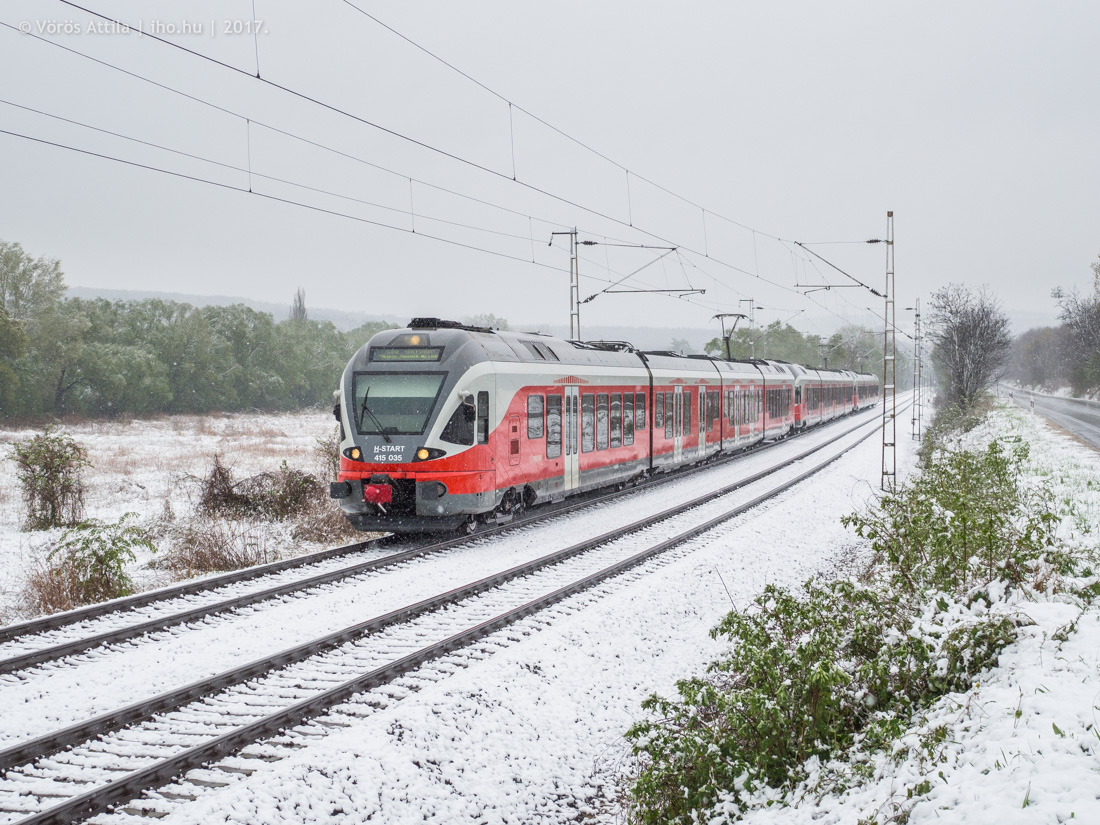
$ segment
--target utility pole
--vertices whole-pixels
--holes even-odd
[[[755,329],[755,317],[754,312],[756,307],[755,306],[754,298],[748,298],[744,299],[740,299],[738,303],[742,304],[749,303],[749,308],[748,317],[751,327]]]
[[[886,243],[887,254],[884,299],[883,399],[881,490],[894,490],[896,478],[896,365],[894,239],[893,211],[888,211]]]
[[[915,349],[914,366],[914,377],[913,381],[915,396],[913,408],[912,427],[912,438],[920,442],[922,437],[921,430],[922,420],[922,394],[921,390],[922,374],[922,349],[920,299],[918,297],[915,303],[915,317],[914,340]]]
[[[739,299],[740,304],[749,303],[749,309],[748,317],[750,322],[750,326],[755,332],[755,309],[766,309],[755,304],[755,298]],[[755,359],[755,343],[758,336],[752,336],[750,343],[750,357]]]
[[[555,231],[551,233],[551,240],[549,245],[553,245],[554,236],[561,235],[567,235],[570,239],[570,301],[569,305],[570,331],[569,340],[579,340],[581,336],[579,314],[579,257],[577,228],[570,231]]]

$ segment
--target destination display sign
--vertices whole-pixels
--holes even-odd
[[[372,347],[370,353],[370,361],[375,362],[438,362],[441,358],[444,347]]]

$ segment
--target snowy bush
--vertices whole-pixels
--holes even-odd
[[[82,519],[84,508],[84,488],[81,471],[89,465],[86,449],[65,433],[56,433],[48,426],[43,433],[13,445],[10,454],[16,465],[16,474],[22,489],[22,496],[27,512],[24,528],[30,530],[40,530],[76,524]]]
[[[301,514],[308,510],[314,502],[322,498],[323,486],[314,475],[289,467],[284,460],[276,473],[260,473],[237,482],[233,480],[232,471],[215,456],[213,468],[200,485],[199,511],[208,516],[242,517],[281,521]]]
[[[917,616],[896,594],[849,581],[820,584],[810,581],[800,595],[769,586],[745,613],[731,612],[711,634],[731,642],[730,654],[711,664],[705,676],[678,682],[678,700],[652,696],[642,704],[651,716],[628,731],[640,769],[632,791],[635,823],[693,823],[698,813],[722,802],[728,811],[739,813],[751,795],[773,791],[789,792],[806,779],[811,767],[844,752],[860,741],[883,748],[900,733],[900,720],[947,692],[967,688],[978,673],[996,662],[997,654],[1013,639],[1014,623],[1004,616],[986,615],[940,599],[926,615]]]
[[[129,595],[134,591],[134,585],[125,567],[136,560],[135,548],[142,547],[155,552],[155,548],[145,532],[135,525],[125,523],[134,513],[125,513],[116,524],[91,520],[78,524],[64,533],[57,546],[48,556],[44,567],[31,575],[27,592],[28,606],[36,613],[50,613]]]
[[[1052,549],[1057,521],[1051,493],[1045,489],[1027,489],[1020,484],[1021,469],[1028,456],[1028,445],[993,440],[982,453],[967,450],[941,451],[930,459],[920,476],[895,494],[885,496],[876,511],[849,515],[842,520],[870,542],[884,571],[888,571],[896,588],[914,595],[931,588],[961,595],[1001,579],[1020,586],[1040,572],[1042,560],[1050,560],[1064,568],[1069,559]]]
[[[631,794],[633,823],[727,822],[755,806],[780,803],[798,787],[813,793],[856,780],[868,753],[889,751],[916,713],[948,693],[968,690],[979,673],[992,666],[1026,620],[1002,609],[1006,591],[1052,586],[1059,575],[1071,573],[1071,559],[1053,549],[1057,521],[1050,492],[1020,483],[1020,470],[1028,452],[1022,445],[993,442],[984,451],[937,451],[918,480],[883,498],[873,512],[848,516],[845,521],[871,542],[876,558],[861,581],[807,582],[800,594],[769,586],[746,612],[732,611],[711,634],[730,641],[731,650],[700,677],[679,682],[676,700],[652,695],[643,705],[649,716],[627,732],[638,766]],[[821,765],[850,758],[851,770],[824,775]]]

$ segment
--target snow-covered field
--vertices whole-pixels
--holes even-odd
[[[408,678],[374,696],[377,710],[274,763],[250,760],[251,775],[204,793],[196,802],[176,808],[164,822],[433,822],[437,823],[622,822],[621,793],[631,760],[622,734],[640,714],[641,701],[653,691],[671,695],[677,679],[700,672],[720,649],[707,633],[733,605],[744,606],[768,583],[795,587],[811,575],[844,573],[863,561],[866,547],[840,525],[840,516],[873,500],[879,479],[881,447],[873,437],[826,470],[779,498],[670,554],[488,638],[476,656],[458,654],[430,666],[431,678]],[[1015,606],[1034,621],[968,695],[954,694],[930,709],[904,742],[914,748],[878,765],[879,781],[841,796],[805,800],[797,809],[775,808],[750,815],[748,822],[855,822],[877,815],[882,822],[913,785],[928,777],[931,785],[911,810],[909,821],[1025,822],[1100,821],[1100,717],[1100,612],[1081,609],[1063,597],[1040,594]],[[111,519],[130,509],[154,519],[174,493],[173,478],[204,473],[215,450],[233,465],[272,469],[285,457],[293,467],[314,463],[313,439],[328,432],[325,415],[234,417],[78,427],[71,432],[112,470],[94,475],[88,514]],[[1100,456],[1011,409],[971,436],[977,443],[1000,430],[1032,443],[1031,467],[1076,509],[1063,532],[1070,545],[1089,549],[1100,529]],[[11,474],[5,471],[0,494],[0,542],[6,587],[17,577],[7,566],[48,543],[48,535],[18,534],[21,509]],[[920,759],[919,735],[942,725],[946,733],[931,759]],[[899,431],[899,473],[914,467],[913,443]],[[257,420],[268,432],[255,435]]]
[[[209,474],[215,454],[241,478],[260,472],[277,470],[284,459],[289,466],[317,474],[321,473],[315,440],[330,435],[334,423],[327,409],[304,412],[266,415],[178,416],[126,421],[91,421],[60,428],[87,449],[91,467],[86,473],[86,517],[115,522],[126,512],[137,513],[142,524],[153,525],[164,518],[168,507],[175,517],[185,517],[193,510],[197,479]],[[22,618],[22,594],[28,573],[53,549],[63,530],[21,532],[25,514],[9,445],[39,434],[41,430],[4,428],[0,430],[0,622],[9,623]],[[258,527],[258,539],[271,556],[310,549],[289,540],[287,524]],[[133,579],[143,589],[166,582],[166,573],[146,568],[147,556],[132,568]]]

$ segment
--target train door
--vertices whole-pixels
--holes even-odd
[[[683,395],[681,386],[674,386],[674,428],[673,432],[674,440],[674,461],[679,464],[682,459],[683,437]]]
[[[564,490],[575,490],[579,485],[580,422],[579,401],[579,386],[565,386],[565,396],[563,453],[564,461]]]
[[[739,445],[741,438],[742,412],[742,390],[736,388],[732,391],[733,409],[731,416],[731,420],[734,437],[734,441],[735,447]]]
[[[710,412],[708,403],[708,395],[705,387],[700,387],[698,394],[699,403],[697,407],[698,413],[697,419],[698,423],[698,457],[705,457],[706,451],[706,426],[709,419]]]

